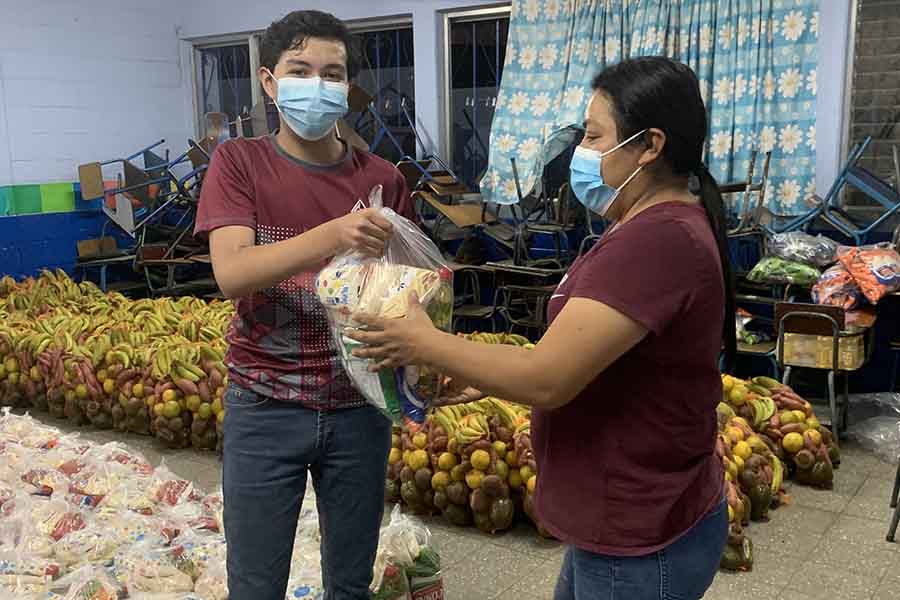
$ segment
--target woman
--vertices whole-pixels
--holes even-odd
[[[398,322],[362,317],[369,330],[352,335],[367,346],[358,355],[374,359],[373,369],[423,363],[469,385],[461,399],[472,400],[484,393],[532,406],[533,445],[539,473],[535,507],[543,527],[570,546],[556,590],[556,600],[608,598],[635,600],[701,598],[714,578],[727,536],[727,510],[722,491],[723,473],[715,454],[716,408],[722,392],[717,360],[723,340],[730,358],[735,351],[734,306],[721,194],[700,160],[707,132],[707,116],[695,74],[686,66],[658,56],[625,61],[603,71],[593,82],[593,95],[586,113],[586,134],[571,163],[571,186],[579,200],[614,224],[599,243],[573,265],[549,302],[550,329],[533,350],[477,344],[436,330],[420,307]]]

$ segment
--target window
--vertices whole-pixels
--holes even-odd
[[[900,188],[899,174],[893,158],[893,146],[900,146],[900,39],[900,0],[856,0],[853,28],[854,44],[849,114],[849,136],[847,150],[869,136],[873,138],[860,163],[880,177]],[[851,205],[872,204],[865,196],[855,190],[846,198]]]
[[[480,180],[488,165],[490,131],[500,85],[505,56],[509,25],[509,7],[502,7],[451,13],[445,16],[445,103],[446,152],[453,170],[472,190],[477,190]]]
[[[395,163],[405,156],[416,156],[416,139],[412,128],[415,122],[415,93],[413,31],[411,23],[407,17],[378,23],[368,22],[355,25],[351,23],[361,56],[362,67],[354,82],[372,98],[372,106],[383,123],[379,123],[368,111],[351,112],[345,119],[370,146],[374,143],[373,153]]]
[[[226,115],[231,127],[231,136],[236,134],[234,123],[238,116],[248,115],[254,101],[253,84],[254,78],[252,69],[250,41],[244,36],[240,41],[236,40],[229,42],[195,46],[195,59],[199,132],[203,135],[207,135],[207,113],[222,113]]]

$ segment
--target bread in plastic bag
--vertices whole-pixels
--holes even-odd
[[[816,268],[800,263],[789,261],[776,256],[768,256],[759,261],[747,276],[748,280],[757,283],[780,284],[791,284],[805,286],[811,286],[818,280],[820,273]]]
[[[875,306],[883,297],[900,289],[900,254],[888,245],[873,245],[861,247],[841,247],[838,251],[838,257],[841,263],[853,277],[868,301]]]
[[[820,268],[826,267],[835,263],[837,259],[836,255],[839,244],[833,240],[822,235],[813,236],[802,231],[791,231],[772,235],[768,243],[767,248],[770,254],[784,259],[788,261],[796,262]]]
[[[842,264],[836,264],[825,271],[814,285],[811,292],[812,299],[814,303],[822,305],[836,306],[847,310],[851,310],[860,304],[863,299],[863,295],[856,281],[850,273]]]
[[[403,318],[408,314],[411,295],[415,293],[437,326],[449,331],[453,302],[452,273],[436,245],[411,222],[381,204],[381,185],[374,187],[369,197],[370,206],[380,209],[381,213],[393,226],[393,235],[388,243],[384,257],[379,259],[367,258],[353,252],[336,256],[319,274],[316,281],[317,296],[327,309],[341,362],[353,383],[367,401],[377,407],[394,422],[416,428],[423,424],[430,397],[429,390],[436,390],[438,376],[415,366],[376,373],[369,372],[370,361],[352,356],[352,351],[360,345],[344,335],[345,329],[358,326],[352,316],[359,312],[386,318]]]

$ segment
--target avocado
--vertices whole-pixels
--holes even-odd
[[[736,546],[726,545],[723,555],[720,562],[720,567],[725,570],[738,571],[747,571],[752,570],[753,560],[753,547],[752,542],[749,537],[744,536],[742,543]]]
[[[750,516],[751,520],[756,521],[766,520],[768,517],[768,512],[772,498],[772,493],[771,486],[764,483],[762,483],[753,487],[748,493],[751,503],[751,511]]]
[[[490,513],[490,518],[496,529],[501,530],[507,529],[512,523],[514,515],[514,510],[512,501],[508,498],[504,499],[495,499],[491,506]]]

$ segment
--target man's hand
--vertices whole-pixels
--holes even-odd
[[[388,241],[393,233],[392,224],[382,215],[378,209],[370,208],[351,213],[333,221],[329,224],[336,236],[339,252],[351,250],[367,256],[378,257],[383,255]]]

